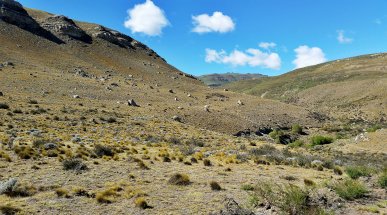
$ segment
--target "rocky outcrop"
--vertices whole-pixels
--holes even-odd
[[[166,61],[162,58],[155,52],[144,44],[137,41],[132,38],[117,31],[107,28],[103,26],[98,26],[93,29],[92,37],[102,39],[119,46],[125,48],[143,50],[147,54],[150,56],[156,57],[161,59],[164,61]]]
[[[73,20],[61,15],[57,15],[49,17],[47,19],[42,22],[41,26],[45,29],[55,34],[57,34],[63,36],[67,36],[74,39],[82,41],[87,43],[91,43],[92,39],[87,33],[77,26],[75,22]]]
[[[0,0],[0,20],[7,22],[7,23],[15,25],[36,35],[43,37],[52,41],[59,44],[64,42],[55,36],[50,32],[42,28],[27,12],[20,3],[13,0]]]

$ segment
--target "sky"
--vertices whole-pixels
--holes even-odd
[[[124,33],[144,43],[154,50],[171,64],[184,72],[196,75],[231,72],[246,73],[259,73],[272,76],[282,74],[298,68],[338,59],[372,53],[387,52],[387,0],[276,0],[117,0],[18,0],[26,7],[42,10],[56,14],[64,15],[76,20],[97,23]]]

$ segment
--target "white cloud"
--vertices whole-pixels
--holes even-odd
[[[154,36],[161,35],[163,28],[169,25],[169,22],[164,13],[164,11],[157,6],[150,0],[146,0],[143,4],[138,4],[134,6],[134,8],[128,10],[128,17],[125,22],[124,25],[126,28],[131,29],[132,33],[143,33],[150,36]]]
[[[235,29],[235,24],[231,18],[231,17],[225,15],[221,12],[214,12],[212,16],[211,16],[207,14],[203,14],[196,16],[192,16],[194,27],[192,31],[198,33],[204,33],[215,32],[224,33],[232,31]]]
[[[374,20],[374,23],[380,25],[382,24],[382,20],[378,18]]]
[[[339,43],[344,44],[352,43],[353,41],[353,39],[351,38],[347,38],[345,35],[345,31],[341,30],[336,31],[338,32],[338,34],[337,39]]]
[[[276,53],[266,53],[261,51],[257,49],[250,48],[244,52],[243,51],[235,50],[231,53],[227,54],[224,50],[218,51],[211,49],[206,49],[206,56],[205,61],[208,63],[212,63],[212,62],[224,64],[229,64],[233,66],[245,66],[247,65],[252,67],[256,67],[260,66],[265,68],[274,69],[280,69],[281,65],[281,61],[280,56]]]
[[[327,60],[324,53],[320,48],[316,47],[309,47],[305,45],[304,46],[300,46],[294,50],[296,53],[296,58],[293,62],[296,66],[296,68],[300,68],[318,64],[326,62]]]
[[[277,46],[277,44],[272,42],[262,42],[259,44],[259,48],[260,47],[264,49],[269,49],[273,48]]]

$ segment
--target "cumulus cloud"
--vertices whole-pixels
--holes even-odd
[[[256,67],[260,66],[265,68],[274,69],[280,69],[281,65],[281,61],[280,56],[276,53],[266,53],[256,49],[251,48],[243,52],[244,51],[235,50],[228,55],[224,50],[218,51],[211,49],[206,49],[206,56],[205,60],[208,64],[213,62],[223,64],[228,64],[234,66],[245,66],[247,65],[252,67]]]
[[[295,63],[296,68],[300,68],[318,64],[326,62],[327,60],[324,53],[321,48],[315,47],[309,47],[305,45],[304,46],[300,46],[294,50],[296,53],[296,58],[293,62],[294,65]]]
[[[260,47],[264,49],[269,49],[274,48],[278,45],[276,43],[270,42],[262,42],[259,44],[259,48]]]
[[[344,44],[352,43],[353,41],[353,39],[351,38],[347,38],[345,35],[345,31],[341,30],[337,31],[338,33],[337,39],[339,43]]]
[[[192,18],[194,26],[193,30],[191,31],[198,33],[204,33],[215,32],[224,33],[232,31],[235,29],[235,24],[233,20],[229,16],[225,15],[221,12],[214,12],[212,16],[211,16],[207,14],[202,14],[197,16],[193,16]]]
[[[124,21],[124,26],[132,31],[132,33],[143,33],[150,36],[156,36],[161,35],[163,28],[169,25],[169,22],[165,15],[163,10],[157,6],[150,0],[146,0],[144,3],[135,5],[134,8],[128,10],[128,16],[125,22]]]

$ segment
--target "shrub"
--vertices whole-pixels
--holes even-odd
[[[6,181],[0,182],[0,195],[12,192],[15,187],[17,183],[17,179],[13,178],[10,179]]]
[[[293,134],[302,134],[303,132],[303,128],[298,124],[294,124],[293,126],[292,124],[292,129],[291,130]]]
[[[204,159],[203,162],[204,166],[212,166],[212,164],[210,160],[208,159]]]
[[[109,117],[106,121],[109,123],[116,123],[117,122],[116,118],[112,117]]]
[[[22,159],[30,159],[34,157],[36,157],[38,156],[34,149],[29,146],[22,146],[20,147],[15,147],[14,150],[17,155]]]
[[[22,114],[23,112],[23,111],[19,109],[15,109],[14,111],[13,109],[13,113],[18,114]]]
[[[312,137],[311,142],[311,144],[312,146],[321,145],[329,144],[333,142],[333,138],[332,137],[328,137],[317,135],[319,136],[316,136]]]
[[[30,104],[38,104],[38,101],[33,99],[32,99],[27,102]]]
[[[88,168],[80,159],[70,158],[71,159],[67,159],[62,162],[63,168],[65,170],[77,170],[75,171],[87,170]]]
[[[119,187],[112,187],[110,188],[105,190],[97,193],[96,196],[96,198],[97,202],[101,203],[105,203],[108,204],[113,202],[115,198],[116,197],[120,194],[118,194]]]
[[[345,180],[334,184],[334,189],[339,196],[347,200],[352,200],[360,198],[365,196],[366,193],[368,193],[368,191],[364,184],[358,181],[351,179],[347,179]]]
[[[301,147],[305,144],[304,143],[302,140],[297,140],[287,145],[291,148],[296,148]]]
[[[314,186],[317,184],[315,182],[309,179],[304,179],[304,184],[307,186]]]
[[[250,191],[254,190],[254,186],[253,186],[249,184],[245,184],[243,185],[242,185],[241,189],[246,191]]]
[[[191,183],[188,175],[178,173],[174,174],[169,180],[168,183],[173,185],[184,186],[189,185]]]
[[[346,167],[345,171],[350,178],[354,179],[358,179],[360,177],[366,176],[370,176],[372,172],[373,171],[369,168],[364,166],[349,166],[347,167]]]
[[[268,155],[280,152],[275,148],[275,147],[269,144],[264,144],[266,145],[261,146],[258,148],[254,148],[249,152],[250,154],[251,155],[256,157],[264,155]]]
[[[147,203],[145,199],[146,198],[140,197],[138,198],[136,198],[134,202],[136,207],[138,207],[142,209],[146,209],[150,207]]]
[[[0,109],[9,109],[9,105],[8,105],[5,103],[0,103]]]
[[[9,204],[5,205],[0,206],[0,210],[1,214],[8,215],[13,215],[17,214],[21,211],[20,209]]]
[[[367,132],[374,132],[382,128],[382,126],[378,125],[374,125],[366,129]]]
[[[30,184],[23,183],[19,183],[15,185],[11,188],[13,189],[5,193],[7,195],[11,197],[27,197],[32,196],[37,193],[37,191],[36,187]]]
[[[343,173],[342,169],[340,167],[336,166],[334,166],[333,171],[336,175],[342,175]]]
[[[387,189],[387,170],[383,170],[385,171],[379,176],[378,183],[382,188]]]
[[[102,145],[96,145],[94,149],[95,154],[99,157],[108,156],[112,157],[115,154],[111,147]]]
[[[223,190],[222,189],[220,185],[218,185],[220,184],[214,181],[212,181],[211,183],[210,181],[210,186],[212,190],[217,191]]]
[[[58,197],[63,197],[67,198],[71,197],[69,195],[69,191],[63,188],[59,188],[55,190],[55,194],[56,193]]]

